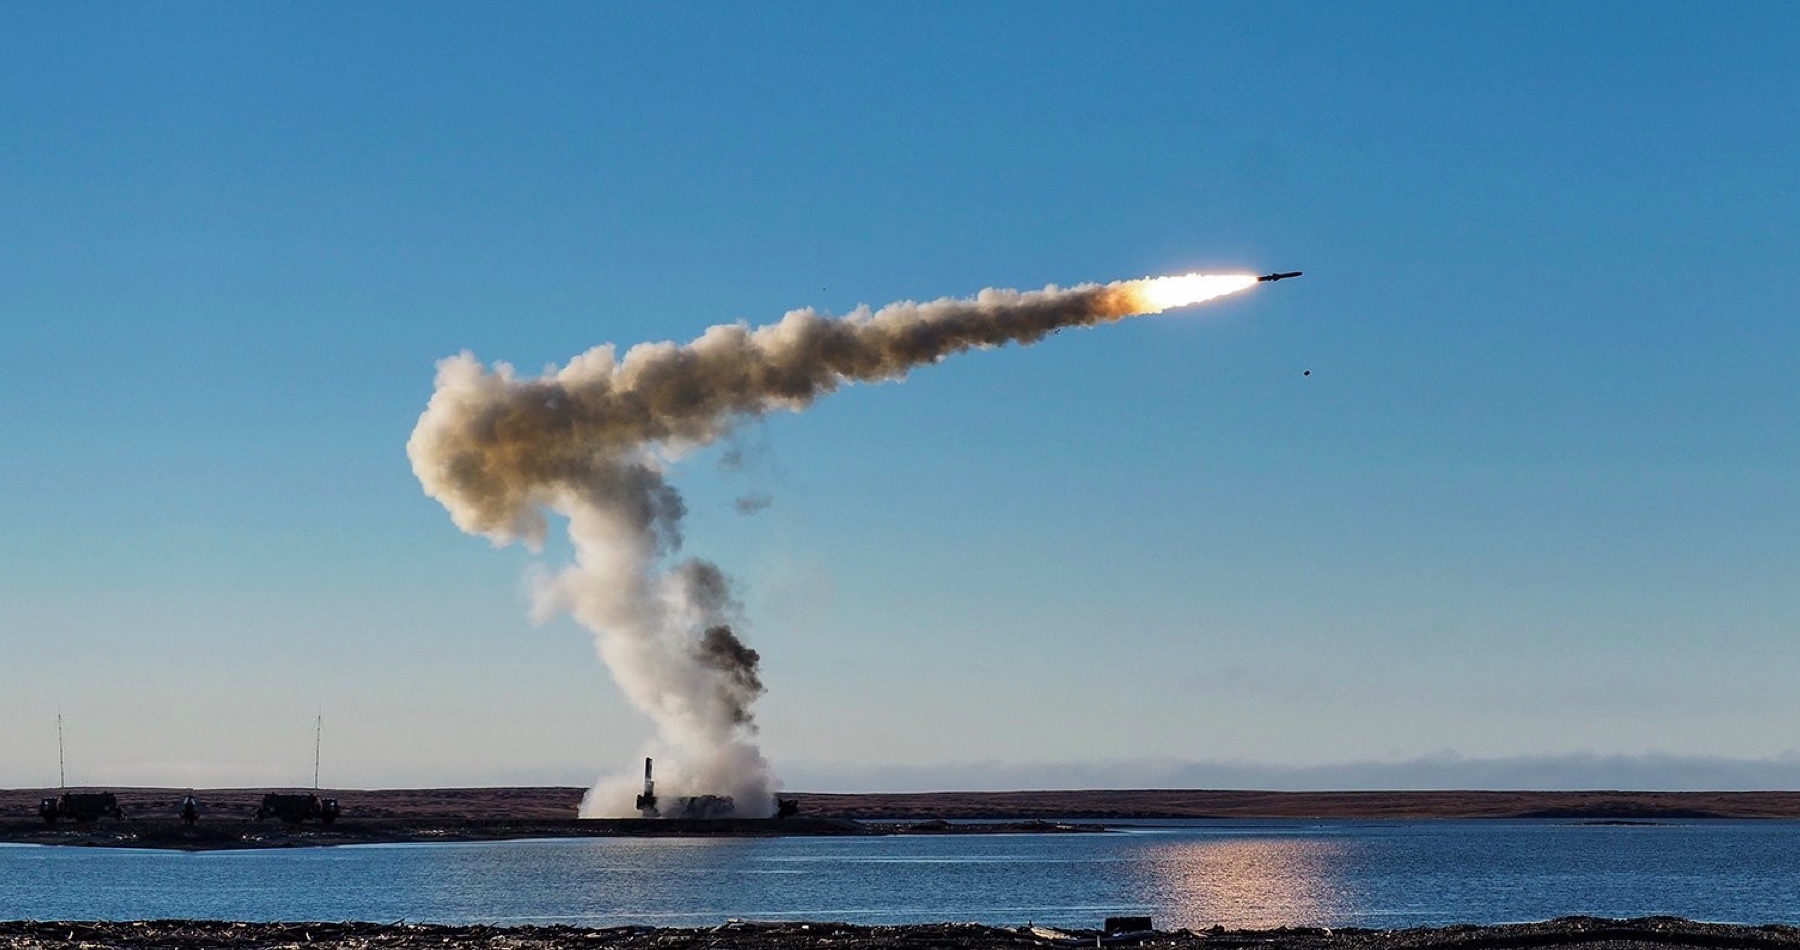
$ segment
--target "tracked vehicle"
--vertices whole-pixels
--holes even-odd
[[[336,798],[322,798],[313,794],[267,793],[254,816],[258,821],[274,818],[286,823],[295,824],[314,819],[329,826],[339,817],[340,808]]]
[[[65,792],[59,797],[45,797],[40,801],[39,814],[48,824],[56,824],[60,819],[87,824],[106,816],[120,821],[124,816],[113,792],[91,793]]]

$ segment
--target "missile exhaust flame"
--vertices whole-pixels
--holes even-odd
[[[1226,275],[1188,274],[1178,276],[1151,278],[1129,282],[1144,307],[1143,313],[1150,314],[1193,305],[1250,288],[1258,282],[1256,275]]]
[[[685,504],[663,473],[683,452],[716,441],[742,422],[777,410],[799,411],[845,384],[900,379],[911,370],[966,350],[1033,343],[1060,329],[1092,325],[1188,306],[1251,288],[1257,276],[1192,274],[1030,291],[988,289],[971,298],[898,303],[833,319],[807,308],[789,312],[777,323],[753,329],[742,323],[715,325],[690,343],[640,343],[620,356],[612,345],[599,346],[536,378],[521,378],[504,362],[486,368],[467,351],[439,362],[435,391],[407,443],[408,458],[426,493],[444,505],[459,528],[503,546],[517,540],[538,551],[548,531],[547,511],[566,518],[575,562],[536,584],[534,618],[566,612],[594,634],[598,651],[626,698],[658,726],[653,752],[664,764],[660,785],[671,795],[730,795],[744,817],[772,814],[778,781],[756,743],[752,703],[765,691],[757,669],[761,657],[733,632],[741,612],[721,569],[700,558],[678,558]],[[584,815],[624,816],[634,812],[636,777],[626,774],[600,783],[583,802]]]

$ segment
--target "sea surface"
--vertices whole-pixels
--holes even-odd
[[[0,847],[0,920],[200,918],[458,923],[707,926],[732,918],[887,923],[949,921],[1094,927],[1107,915],[1150,914],[1159,928],[1303,925],[1379,927],[1526,921],[1572,914],[1624,917],[1666,914],[1711,921],[1800,923],[1800,821],[1681,821],[1642,825],[1501,821],[1196,821],[1148,823],[1109,834],[740,839],[598,839],[353,846],[336,848],[194,853],[15,845]]]

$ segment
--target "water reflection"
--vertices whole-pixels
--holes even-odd
[[[1147,825],[1119,834],[737,839],[581,839],[191,854],[32,846],[0,848],[0,919],[140,919],[188,917],[258,920],[408,920],[438,922],[714,925],[729,917],[892,922],[959,920],[1093,928],[1106,916],[1148,914],[1162,927],[1319,925],[1381,927],[1533,920],[1575,913],[1620,917],[1672,914],[1710,920],[1795,923],[1800,886],[1800,821],[1695,822],[1602,828],[1563,822],[1205,822]]]
[[[1333,840],[1312,838],[1173,840],[1149,850],[1146,868],[1159,902],[1171,919],[1158,925],[1200,928],[1218,924],[1230,928],[1259,928],[1302,925],[1324,925],[1341,918],[1346,908],[1341,870],[1342,845]]]

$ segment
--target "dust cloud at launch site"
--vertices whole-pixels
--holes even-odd
[[[486,368],[467,351],[439,363],[434,393],[407,444],[408,457],[427,494],[445,506],[458,528],[502,545],[520,541],[537,551],[549,530],[547,511],[566,517],[574,562],[534,585],[534,616],[541,620],[565,611],[595,635],[597,650],[629,702],[654,721],[659,788],[673,795],[731,795],[741,816],[771,815],[779,782],[757,743],[753,704],[763,691],[758,656],[735,632],[743,624],[726,575],[710,561],[681,555],[684,500],[664,475],[667,461],[719,438],[742,421],[777,410],[799,411],[846,383],[890,380],[964,350],[1036,342],[1052,332],[1187,306],[1255,286],[1255,275],[1189,275],[1026,291],[988,289],[971,298],[899,303],[835,318],[802,308],[763,328],[736,323],[713,326],[690,343],[639,343],[620,356],[612,344],[598,346],[537,378],[521,378],[504,362]],[[584,816],[629,815],[637,780],[631,770],[600,782],[583,803]]]

